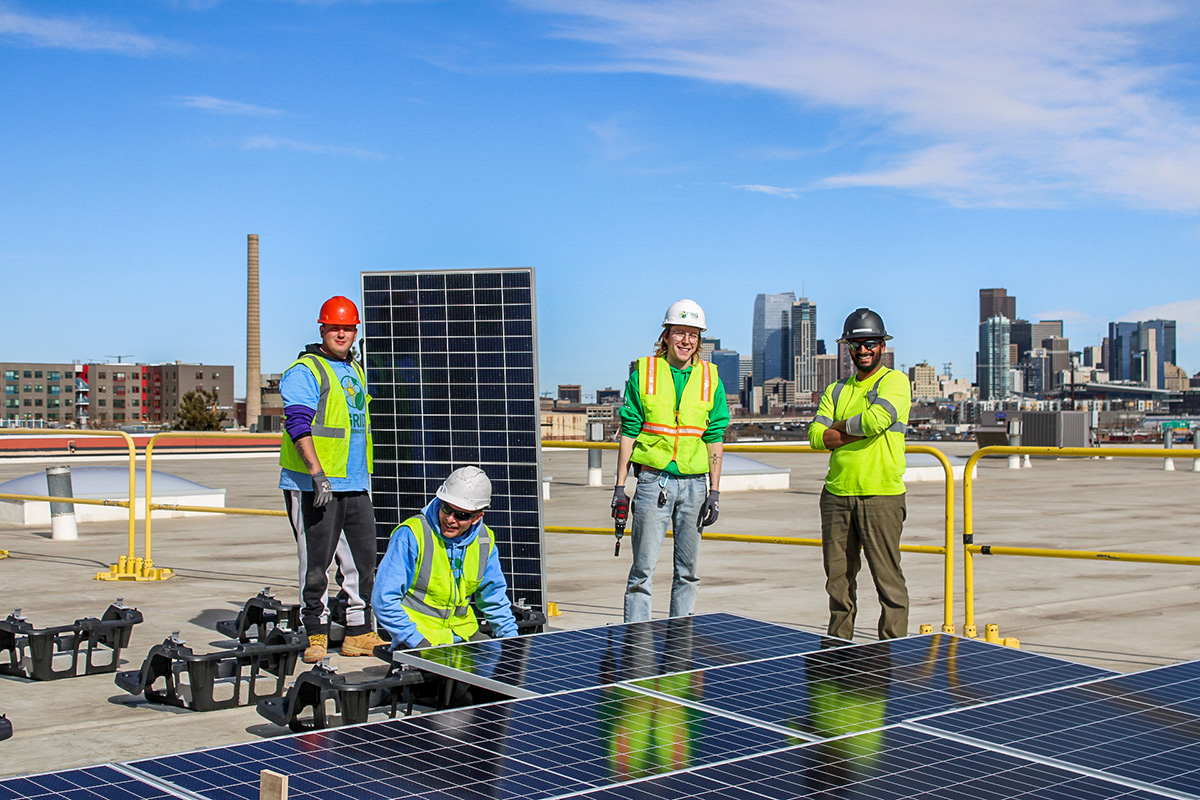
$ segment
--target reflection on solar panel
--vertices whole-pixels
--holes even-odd
[[[98,766],[52,773],[6,779],[0,779],[0,800],[169,800],[175,796],[157,787],[128,776],[110,766]]]
[[[1005,702],[956,714],[934,717],[920,721],[923,729],[966,737],[986,745],[998,746],[1095,772],[1191,795],[1200,795],[1200,662],[1188,662]]]
[[[1124,800],[1160,800],[1164,795],[1132,788],[1049,766],[900,728],[799,747],[591,792],[581,795],[588,800],[666,800],[677,798],[704,800],[821,798],[825,800],[886,800],[906,798],[929,800],[1092,800],[1120,798]]]
[[[795,742],[785,735],[615,686],[500,703],[131,763],[129,767],[212,799],[257,798],[259,769],[269,769],[289,776],[289,798],[345,797],[363,800],[420,797],[466,800],[473,798],[532,798],[549,797],[785,747]],[[679,691],[684,696],[691,690],[689,676],[681,676]]]
[[[420,511],[453,468],[480,465],[492,480],[493,495],[485,521],[495,532],[512,599],[524,598],[533,606],[544,606],[545,583],[542,564],[539,423],[535,306],[532,268],[523,269],[363,273],[364,340],[374,439],[375,471],[372,482],[378,529],[378,554],[384,554],[390,533],[398,523]]]
[[[893,724],[916,716],[1034,692],[1050,687],[1070,685],[1113,674],[1102,669],[950,635],[937,634],[819,650],[805,655],[774,659],[770,664],[750,663],[703,670],[703,705],[740,715],[759,721],[782,725],[822,738]],[[633,682],[638,687],[658,691],[659,682],[654,678]]]
[[[397,657],[402,662],[514,697],[524,697],[789,654],[801,653],[844,642],[774,624],[728,614],[710,614],[471,643],[400,653]]]

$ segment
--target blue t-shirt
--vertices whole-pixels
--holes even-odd
[[[366,446],[366,412],[358,410],[354,399],[360,393],[366,398],[366,390],[359,380],[358,374],[351,363],[326,359],[326,363],[331,366],[346,396],[351,426],[346,478],[328,476],[334,491],[362,491],[370,489],[370,476],[367,465]],[[303,365],[295,365],[286,371],[279,384],[284,406],[299,405],[315,410],[320,396],[318,381],[309,368]],[[285,490],[313,491],[312,480],[308,473],[295,471],[281,468],[280,489]]]

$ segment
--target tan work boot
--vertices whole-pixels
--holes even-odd
[[[341,647],[341,655],[346,656],[358,656],[373,655],[376,646],[387,644],[374,630],[364,634],[353,636],[346,636]]]
[[[308,636],[308,646],[304,652],[302,659],[304,663],[309,664],[320,663],[326,656],[328,639],[326,634],[314,634]]]

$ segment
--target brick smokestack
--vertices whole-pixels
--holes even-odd
[[[259,289],[259,243],[257,234],[248,234],[247,329],[246,409],[246,423],[248,427],[254,426],[258,423],[261,412],[261,361],[260,338]]]

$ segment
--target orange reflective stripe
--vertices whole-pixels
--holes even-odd
[[[700,437],[705,433],[705,428],[700,428],[685,426],[680,426],[677,430],[679,436]]]
[[[711,364],[706,361],[702,361],[702,376],[701,397],[703,402],[709,402],[712,398],[712,392],[710,368]]]
[[[653,395],[657,393],[657,377],[658,367],[657,358],[649,358],[647,361],[647,384],[646,391],[648,395]]]
[[[644,422],[641,429],[643,431],[669,436],[676,435],[677,429],[672,426],[660,425],[648,422]]]

